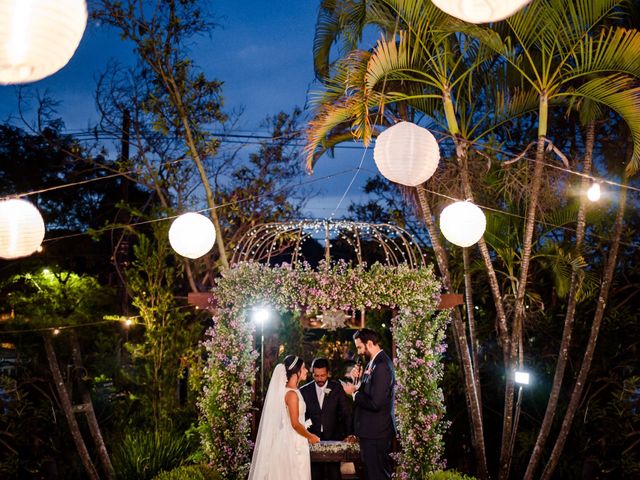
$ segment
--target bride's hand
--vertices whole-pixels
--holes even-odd
[[[320,438],[317,436],[313,434],[312,433],[308,440],[311,445],[316,444],[320,442]]]

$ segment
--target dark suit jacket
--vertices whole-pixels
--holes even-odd
[[[390,438],[394,436],[396,431],[394,413],[395,374],[393,364],[391,360],[383,350],[376,357],[369,371],[365,368],[361,386],[355,395],[354,424],[355,435],[361,438],[377,439]]]
[[[312,433],[318,436],[323,440],[342,440],[352,433],[352,424],[351,405],[340,383],[332,380],[328,380],[326,388],[331,389],[327,395],[326,391],[321,410],[317,397],[314,380],[300,387],[300,391],[306,404],[306,419],[311,419],[312,425],[308,430]]]

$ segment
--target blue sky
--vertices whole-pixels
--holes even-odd
[[[281,110],[290,111],[296,106],[305,107],[309,88],[313,89],[313,71],[312,48],[318,0],[302,0],[297,2],[290,0],[246,0],[242,2],[228,0],[209,2],[219,25],[208,38],[201,39],[193,50],[193,55],[197,63],[209,77],[224,81],[223,92],[226,110],[245,109],[238,127],[242,131],[257,132],[261,121],[268,115],[274,114]],[[52,76],[30,85],[29,90],[47,91],[61,102],[58,111],[69,130],[85,129],[97,121],[93,97],[97,78],[109,61],[115,59],[125,64],[132,62],[131,48],[120,40],[111,28],[90,23],[76,53],[67,66]],[[353,172],[313,183],[321,193],[308,203],[308,215],[316,217],[325,217],[332,214],[353,176]],[[363,150],[337,149],[336,158],[322,157],[311,180],[356,168],[361,161]],[[367,171],[359,173],[337,215],[343,214],[351,199],[359,196],[365,179],[375,168],[370,149],[364,159],[363,166]],[[17,115],[16,88],[9,86],[0,86],[0,121]],[[27,111],[27,118],[33,118],[33,112]]]

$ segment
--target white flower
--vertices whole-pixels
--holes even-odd
[[[331,390],[332,389],[326,388],[325,391],[325,395],[326,395],[330,394]]]
[[[307,419],[304,424],[307,429],[311,427],[313,423],[311,419]]]

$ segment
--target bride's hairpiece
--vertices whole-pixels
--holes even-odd
[[[298,362],[299,358],[300,357],[296,356],[293,361],[289,367],[287,367],[287,370],[292,370]]]

